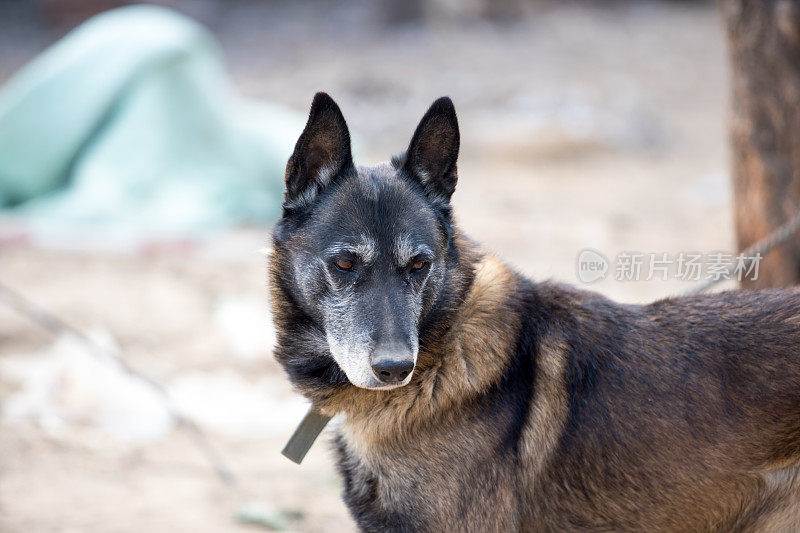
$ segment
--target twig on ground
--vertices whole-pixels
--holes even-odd
[[[68,333],[79,339],[96,356],[103,359],[110,358],[116,362],[124,372],[147,383],[160,393],[166,408],[179,427],[184,429],[209,462],[217,475],[226,485],[232,486],[236,484],[236,479],[220,453],[211,443],[203,431],[198,427],[196,423],[178,412],[172,403],[166,390],[162,385],[131,367],[119,354],[100,345],[80,330],[53,313],[33,303],[17,291],[9,287],[0,281],[0,301],[18,313],[24,316],[53,335]]]

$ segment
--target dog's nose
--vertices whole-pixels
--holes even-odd
[[[413,370],[415,364],[413,355],[406,349],[395,345],[377,348],[371,358],[371,365],[374,375],[382,382],[387,384],[403,382]]]
[[[381,382],[389,384],[401,382],[407,378],[414,368],[414,363],[413,359],[403,358],[380,357],[373,360],[371,365],[374,374]]]

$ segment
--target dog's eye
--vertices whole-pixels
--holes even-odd
[[[343,259],[338,259],[333,262],[337,268],[345,271],[349,271],[353,269],[354,265],[353,260]]]
[[[411,271],[412,273],[417,272],[423,269],[427,264],[425,261],[417,261],[413,263],[411,267]]]

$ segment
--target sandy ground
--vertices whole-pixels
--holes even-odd
[[[453,96],[461,118],[463,144],[459,187],[454,200],[458,219],[466,232],[536,279],[552,277],[576,284],[576,254],[588,246],[612,258],[621,251],[662,252],[733,250],[726,147],[727,71],[723,36],[713,5],[684,3],[615,3],[602,9],[586,3],[535,8],[528,18],[515,24],[386,28],[373,22],[371,11],[358,2],[340,10],[242,2],[208,20],[224,45],[234,79],[244,93],[305,109],[315,90],[326,89],[338,99],[359,141],[363,162],[378,161],[403,148],[426,106],[441,93]],[[238,478],[234,489],[220,483],[186,433],[176,428],[156,440],[137,445],[114,437],[79,417],[59,426],[37,419],[0,425],[0,531],[248,531],[258,526],[240,524],[234,517],[247,504],[291,514],[286,527],[303,531],[345,531],[354,528],[339,497],[340,487],[327,446],[318,442],[300,468],[278,454],[297,420],[298,401],[271,356],[268,340],[267,297],[264,258],[255,251],[266,242],[269,228],[251,228],[212,238],[198,249],[166,252],[145,257],[93,252],[41,250],[6,243],[0,251],[0,279],[85,330],[112,334],[130,365],[167,386],[188,375],[226,375],[237,383],[258,388],[267,405],[264,428],[249,433],[211,416],[204,427]],[[0,306],[0,402],[6,404],[23,386],[7,369],[52,347],[51,336]],[[0,17],[0,73],[4,77],[58,34],[57,30],[24,31],[4,27]],[[609,278],[591,287],[624,301],[645,301],[686,290],[691,285],[678,281],[619,282]],[[242,311],[257,347],[240,348],[220,317],[220,309],[228,302],[249,302]],[[214,391],[202,399],[214,406]]]

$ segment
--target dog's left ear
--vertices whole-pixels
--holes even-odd
[[[293,153],[286,166],[286,191],[284,201],[284,208],[289,209],[308,206],[313,202],[314,198],[338,176],[354,168],[352,157],[349,130],[339,107],[329,95],[320,91],[314,97],[306,126],[297,142]]]
[[[456,186],[457,180],[457,170],[456,165],[459,151],[460,137],[456,113],[452,100],[448,97],[441,97],[434,102],[422,118],[413,136],[402,164],[402,169],[420,182],[429,198],[434,202],[448,204]]]

